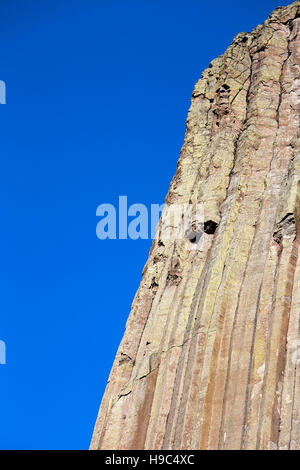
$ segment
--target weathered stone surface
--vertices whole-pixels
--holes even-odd
[[[176,173],[171,183],[166,202],[171,203],[200,202],[204,204],[205,220],[214,222],[214,228],[204,234],[203,250],[189,250],[189,239],[168,242],[154,241],[112,370],[102,402],[91,445],[92,449],[300,449],[300,360],[297,356],[300,345],[300,258],[299,254],[300,224],[300,0],[289,6],[276,9],[265,22],[250,33],[240,33],[224,54],[213,61],[196,84],[186,124],[187,130]]]

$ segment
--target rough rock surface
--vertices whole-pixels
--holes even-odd
[[[239,33],[226,52],[211,63],[195,86],[188,115],[186,133],[176,173],[171,183],[166,203],[204,203],[205,220],[214,224],[204,235],[205,241],[202,250],[189,250],[190,240],[154,241],[112,370],[102,402],[91,445],[91,449],[300,449],[300,189],[300,0],[288,6],[276,9],[264,23],[249,33]]]

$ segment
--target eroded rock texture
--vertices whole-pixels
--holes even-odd
[[[189,249],[190,240],[154,241],[111,373],[95,428],[91,449],[300,449],[300,258],[299,254],[300,226],[300,141],[299,137],[300,93],[300,0],[287,7],[276,9],[265,22],[250,33],[240,33],[224,54],[213,61],[196,84],[188,117],[186,134],[176,173],[171,183],[166,202],[171,203],[204,203],[206,223],[214,225],[205,233],[203,249],[194,251]]]

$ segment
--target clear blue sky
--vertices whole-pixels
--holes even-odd
[[[185,120],[194,84],[211,60],[223,52],[238,32],[250,30],[263,21],[277,5],[291,3],[280,0],[229,0],[225,1],[177,0],[0,0],[1,65],[0,78],[7,83],[7,105],[0,105],[1,160],[0,183],[1,198],[0,339],[7,344],[7,365],[0,365],[0,449],[84,449],[88,447],[101,398],[150,247],[150,240],[100,240],[96,238],[96,206],[105,202],[117,204],[119,195],[128,195],[128,203],[162,203],[175,170],[185,131]]]

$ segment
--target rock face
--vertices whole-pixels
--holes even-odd
[[[204,231],[201,250],[190,250],[190,239],[154,241],[112,370],[99,413],[91,445],[91,449],[300,449],[300,126],[300,0],[287,7],[276,9],[265,22],[250,33],[240,33],[223,55],[212,61],[195,87],[187,120],[187,129],[176,173],[171,183],[166,200],[168,204],[200,203],[204,208]]]

